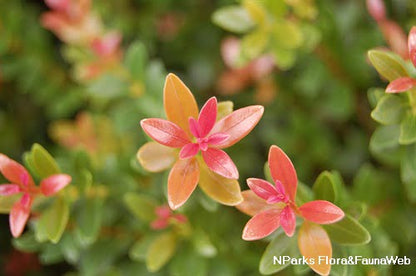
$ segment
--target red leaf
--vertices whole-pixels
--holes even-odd
[[[238,171],[235,165],[229,156],[223,151],[219,149],[213,148],[209,148],[205,151],[202,151],[202,156],[205,162],[210,169],[214,172],[224,177],[232,179],[238,179],[239,175]]]
[[[386,89],[386,92],[389,93],[399,93],[407,91],[416,86],[416,80],[412,78],[408,77],[401,77],[389,83],[389,84]]]
[[[315,223],[322,224],[330,224],[336,222],[340,220],[344,217],[344,212],[338,207],[332,203],[328,201],[322,200],[317,200],[315,201],[307,202],[300,207],[299,210],[304,219]]]
[[[286,206],[282,211],[280,217],[280,221],[281,225],[287,236],[292,237],[295,231],[296,225],[296,216],[293,210],[288,206]]]
[[[207,142],[209,145],[213,145],[216,146],[220,145],[226,141],[230,136],[228,134],[220,133],[214,133],[208,137]]]
[[[270,183],[264,180],[255,178],[249,178],[248,180],[247,178],[247,183],[250,189],[258,196],[263,199],[267,201],[269,198],[277,195],[277,191],[275,187]]]
[[[250,106],[236,110],[222,119],[217,122],[214,127],[211,133],[224,133],[230,135],[230,136],[224,143],[219,146],[219,148],[226,148],[232,146],[243,138],[254,128],[261,118],[263,114],[264,110],[263,106],[257,105],[255,106]]]
[[[61,190],[65,187],[70,183],[72,179],[70,175],[64,174],[55,174],[57,175],[52,175],[41,181],[40,186],[41,192],[46,196],[50,196],[55,194]]]
[[[190,142],[186,134],[180,127],[173,123],[169,121],[155,118],[145,119],[140,122],[140,123],[144,131],[153,139],[163,145],[171,147],[178,148],[182,147]]]
[[[270,209],[257,214],[248,221],[244,228],[242,238],[248,241],[261,239],[269,235],[275,231],[280,225],[279,221],[279,217],[281,210],[275,209]]]
[[[199,115],[198,119],[198,123],[200,127],[200,137],[204,137],[208,135],[208,134],[212,129],[213,128],[216,121],[217,113],[217,100],[215,97],[211,97],[205,104],[202,108]]]
[[[7,179],[14,184],[18,184],[22,186],[34,186],[34,183],[32,178],[26,169],[21,165],[13,160],[9,158],[5,155],[4,154],[0,154],[0,171],[6,179]]]
[[[14,204],[10,212],[9,220],[10,228],[12,234],[15,238],[20,236],[23,231],[28,219],[30,214],[30,210],[31,202],[32,200],[28,194],[24,194],[20,200]]]
[[[270,170],[272,177],[275,182],[280,181],[283,186],[285,191],[290,199],[294,201],[296,196],[297,184],[298,181],[296,171],[291,161],[288,156],[284,153],[282,149],[274,145],[272,145],[269,151],[268,161]]]
[[[189,121],[189,127],[190,131],[194,137],[199,138],[201,137],[201,132],[200,127],[198,122],[195,118],[191,117],[190,117],[188,121]]]
[[[199,149],[199,145],[194,143],[189,143],[182,147],[181,152],[180,150],[179,157],[182,159],[187,159],[187,158],[195,156],[198,153]]]
[[[168,181],[168,201],[169,205],[172,209],[176,209],[183,205],[188,199],[196,187],[199,180],[199,167],[196,158],[190,158],[192,159],[179,160],[175,163],[172,169],[169,174]]]
[[[0,186],[0,195],[3,196],[8,196],[21,192],[20,187],[18,185],[14,184],[3,184],[1,185]]]
[[[414,66],[416,67],[416,26],[415,26],[411,28],[411,29],[408,36],[408,44],[409,56]]]

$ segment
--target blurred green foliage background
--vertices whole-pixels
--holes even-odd
[[[300,180],[310,186],[322,170],[338,171],[344,180],[348,195],[348,201],[363,209],[362,222],[373,236],[370,244],[345,249],[349,255],[357,254],[366,256],[404,255],[416,259],[416,204],[407,197],[408,191],[402,184],[398,162],[376,157],[369,150],[370,139],[377,126],[370,116],[373,107],[366,94],[369,88],[386,86],[369,63],[366,56],[368,49],[387,45],[378,26],[368,13],[364,1],[348,0],[285,1],[304,5],[307,1],[316,11],[316,17],[304,20],[320,37],[311,49],[293,48],[296,57],[290,66],[278,66],[260,78],[236,79],[247,84],[229,94],[219,82],[225,72],[235,70],[224,63],[221,51],[223,40],[231,35],[241,39],[245,34],[236,34],[222,28],[213,22],[213,14],[221,8],[240,3],[232,0],[164,1],[136,0],[93,1],[91,10],[101,18],[106,29],[118,31],[122,35],[120,67],[110,70],[91,80],[77,78],[76,66],[89,58],[82,46],[64,43],[40,24],[41,14],[50,9],[42,1],[0,0],[0,152],[20,162],[23,154],[35,143],[43,145],[57,160],[63,171],[71,174],[77,187],[85,185],[105,190],[104,196],[93,199],[81,196],[71,208],[71,215],[81,229],[81,234],[69,229],[58,244],[35,242],[32,232],[11,244],[7,216],[1,215],[0,247],[2,274],[10,275],[147,275],[146,267],[140,257],[129,255],[130,246],[137,240],[152,234],[146,225],[133,217],[123,202],[124,194],[138,192],[148,194],[161,204],[166,202],[164,192],[167,174],[151,174],[143,170],[135,159],[136,150],[148,139],[139,127],[139,121],[144,117],[163,117],[162,89],[166,72],[174,72],[186,83],[200,104],[214,94],[220,101],[233,100],[235,109],[255,103],[265,105],[265,115],[252,133],[228,151],[239,169],[241,188],[246,189],[245,178],[262,176],[269,145],[278,144],[292,159]],[[248,218],[233,208],[218,205],[197,191],[184,211],[194,230],[192,237],[183,242],[171,262],[156,275],[258,275],[258,264],[266,242],[242,242],[241,231]],[[416,22],[416,3],[411,0],[387,0],[385,4],[390,18],[398,23],[406,33]],[[334,273],[341,275],[414,275],[416,268],[412,266],[361,267]],[[26,259],[33,274],[19,274],[19,265]],[[262,50],[262,55],[281,50],[277,44],[271,43]],[[292,267],[278,275],[313,273]],[[79,124],[80,113],[88,114],[91,121],[85,128]],[[68,146],[64,137],[77,140],[76,146]],[[15,250],[34,252],[25,258]],[[97,145],[93,150],[87,146],[92,138]],[[255,57],[240,61],[245,66]],[[211,248],[216,254],[203,254]],[[244,74],[256,74],[248,70]]]

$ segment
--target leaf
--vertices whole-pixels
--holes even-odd
[[[299,231],[298,238],[298,246],[301,253],[305,258],[310,258],[315,260],[314,264],[310,263],[309,265],[315,272],[321,275],[328,275],[332,266],[328,263],[324,262],[319,262],[319,258],[325,257],[332,258],[332,248],[330,240],[328,235],[322,226],[315,224],[304,222]]]
[[[281,209],[276,209],[272,208],[274,209],[269,209],[257,214],[250,219],[246,224],[244,228],[242,238],[247,241],[251,241],[261,239],[269,235],[275,231],[280,225],[280,218],[282,211]]]
[[[395,79],[394,81],[390,82],[388,86],[386,88],[386,93],[401,93],[409,90],[416,86],[416,79],[414,79],[410,77],[403,77],[401,78]]]
[[[41,246],[41,244],[36,240],[33,232],[27,232],[20,236],[21,237],[16,238],[11,241],[14,247],[21,251],[28,252],[35,252],[39,250]]]
[[[318,177],[315,182],[313,186],[313,190],[315,195],[315,199],[319,199],[326,200],[331,202],[335,202],[337,196],[336,193],[334,181],[333,181],[331,173],[327,171],[323,171]]]
[[[80,207],[76,218],[78,226],[77,230],[83,243],[87,245],[92,244],[97,238],[101,227],[103,214],[103,199],[98,197],[92,198],[85,198],[80,205]]]
[[[69,219],[69,206],[67,202],[61,197],[57,197],[52,205],[48,209],[44,211],[39,221],[37,228],[37,232],[40,232],[39,236],[44,236],[48,239],[53,243],[58,243],[65,229]]]
[[[275,44],[272,50],[273,50],[272,55],[273,53],[274,60],[278,68],[282,70],[287,70],[289,69],[295,64],[296,60],[296,52],[293,50],[284,49]]]
[[[249,14],[251,19],[258,25],[262,25],[267,18],[267,16],[266,11],[265,11],[263,6],[258,2],[260,1],[252,0],[243,0],[242,3],[243,7],[246,9]]]
[[[168,120],[174,123],[184,130],[189,137],[193,137],[190,131],[188,121],[189,117],[198,118],[198,108],[197,104],[193,95],[187,86],[174,74],[169,73],[166,78],[164,88],[164,107]]]
[[[96,99],[112,99],[127,93],[127,83],[121,79],[117,76],[112,75],[108,74],[105,74],[96,79],[92,80],[87,87],[87,91],[89,95]]]
[[[403,145],[407,145],[416,142],[416,114],[411,113],[409,112],[401,123],[400,126],[400,130],[399,143]]]
[[[221,132],[230,135],[229,139],[225,143],[221,144],[218,148],[225,148],[229,147],[233,145],[249,134],[251,130],[255,127],[261,118],[264,111],[264,107],[259,105],[250,106],[239,109],[233,112],[216,123],[211,133],[216,133]]]
[[[146,66],[148,59],[148,55],[145,46],[142,42],[137,41],[133,42],[126,52],[124,62],[126,67],[133,79],[140,81],[144,81],[145,75]]]
[[[149,247],[146,257],[146,266],[150,272],[155,272],[161,269],[171,258],[175,252],[177,243],[177,239],[176,235],[172,232],[166,232],[155,238]]]
[[[327,225],[324,226],[331,240],[340,244],[347,245],[360,245],[369,243],[371,239],[370,233],[356,220],[349,215],[347,213],[344,218],[340,221],[336,223]]]
[[[0,196],[0,214],[6,214],[10,213],[10,211],[13,205],[20,199],[21,195],[22,194],[13,194],[15,195],[7,196]]]
[[[45,178],[52,175],[61,173],[60,172],[60,170],[56,162],[52,156],[40,145],[35,143],[32,147],[31,150],[31,159],[34,169],[36,170],[36,174],[41,178]]]
[[[156,218],[155,209],[158,205],[156,201],[152,198],[148,196],[140,194],[130,192],[130,193],[125,194],[123,199],[125,204],[128,208],[137,218],[146,222],[150,222]]]
[[[336,222],[340,220],[344,217],[344,212],[338,207],[332,203],[328,201],[322,200],[316,200],[314,201],[308,202],[299,207],[299,211],[305,220],[311,221],[315,223],[322,224],[330,224]]]
[[[401,178],[404,183],[406,190],[406,195],[412,203],[416,202],[416,144],[413,144],[406,147],[404,151],[403,156],[401,160]]]
[[[255,59],[256,58],[260,56],[265,50],[269,41],[269,34],[265,29],[259,28],[254,31],[244,36],[242,40],[241,47],[241,51],[243,56],[249,60]]]
[[[276,273],[282,270],[288,266],[291,262],[282,262],[281,264],[274,262],[274,258],[279,258],[280,255],[283,259],[284,256],[290,256],[289,252],[291,243],[291,239],[282,231],[278,231],[278,233],[275,237],[269,244],[263,254],[260,261],[259,266],[259,270],[261,274],[268,275]]]
[[[169,270],[170,274],[168,275],[185,276],[201,276],[208,275],[209,264],[208,259],[201,256],[197,254],[191,249],[188,248],[180,251],[175,257],[169,266]],[[219,275],[215,273],[211,275]]]
[[[378,102],[376,108],[372,111],[371,116],[374,120],[382,124],[386,125],[399,124],[402,119],[404,115],[405,111],[405,105],[401,97],[396,96],[392,95],[384,95]]]
[[[268,162],[270,169],[271,174],[274,182],[280,181],[284,187],[286,193],[293,202],[296,198],[297,184],[298,181],[296,171],[290,159],[284,152],[282,149],[274,145],[271,146],[269,151]]]
[[[287,20],[279,20],[272,26],[274,27],[273,32],[273,41],[281,48],[290,50],[295,49],[301,46],[303,42],[303,35],[301,30],[297,24],[293,21]]]
[[[129,256],[132,260],[137,261],[145,261],[146,257],[149,247],[152,243],[155,237],[152,235],[146,235],[141,239],[135,242],[129,251]]]
[[[240,204],[236,205],[236,208],[240,211],[250,216],[253,216],[265,210],[275,207],[275,205],[269,204],[263,199],[259,197],[251,190],[246,190],[241,193],[243,198],[243,200]]]
[[[193,158],[182,160],[178,160],[173,167],[170,172],[168,178],[168,202],[170,207],[174,210],[178,208],[184,204],[188,199],[195,189],[197,185],[200,178],[200,169],[197,160]]]
[[[201,230],[197,230],[199,231],[195,231],[192,237],[192,242],[198,254],[207,258],[211,258],[217,255],[217,249],[210,239],[208,235],[203,231]]]
[[[205,151],[202,151],[202,155],[203,159],[208,167],[214,172],[226,178],[233,179],[238,179],[239,175],[236,165],[234,163],[227,153],[222,150],[215,148],[209,148]]]
[[[372,136],[370,140],[370,150],[373,152],[381,152],[387,149],[396,148],[399,144],[399,137],[400,133],[399,126],[397,125],[391,125],[389,126],[381,126],[376,129]]]
[[[407,77],[408,75],[402,60],[399,56],[391,52],[379,50],[369,50],[368,55],[370,61],[380,75],[387,79],[387,80],[392,81],[401,77]]]
[[[199,161],[200,169],[199,187],[203,190],[203,192],[214,200],[220,203],[225,205],[234,206],[242,202],[243,199],[241,193],[240,187],[238,181],[234,179],[229,179],[221,176],[215,173],[208,169],[204,162],[197,160]]]
[[[224,7],[217,10],[213,13],[212,18],[213,23],[228,31],[238,33],[244,33],[248,31],[254,27],[254,23],[246,9],[242,7],[235,5]]]
[[[173,148],[161,145],[156,142],[148,142],[141,147],[137,152],[136,157],[140,164],[147,170],[151,172],[159,172],[165,170],[169,168],[173,165],[177,158],[177,151]]]
[[[141,120],[140,124],[142,128],[146,133],[148,135],[153,139],[159,143],[166,146],[176,148],[180,148],[189,143],[190,142],[185,131],[175,124],[167,120],[154,118],[146,119]]]

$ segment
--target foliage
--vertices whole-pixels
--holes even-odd
[[[46,0],[42,1],[0,1],[0,194],[2,275],[23,275],[33,272],[43,275],[245,275],[269,274],[304,275],[312,270],[320,275],[414,275],[415,266],[379,265],[273,264],[273,256],[289,256],[295,258],[325,256],[334,258],[404,256],[414,259],[416,182],[416,50],[415,7],[413,1],[368,0],[364,1],[297,0],[139,1]]]

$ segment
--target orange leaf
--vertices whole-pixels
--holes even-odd
[[[193,137],[191,133],[189,128],[188,121],[189,117],[198,118],[198,107],[195,99],[192,93],[180,79],[174,74],[170,73],[166,78],[164,89],[164,106],[166,114],[168,119],[176,124],[182,128],[187,133],[189,137]]]
[[[328,235],[324,229],[320,225],[304,222],[299,231],[298,238],[298,246],[300,251],[303,256],[309,260],[314,260],[314,262],[309,261],[309,265],[312,270],[321,275],[328,275],[330,271],[331,267],[329,260],[332,256],[332,248],[330,240]],[[328,258],[328,263],[325,258],[326,257]]]
[[[174,165],[169,175],[168,180],[168,202],[171,208],[174,210],[178,208],[184,204],[190,196],[196,187],[199,180],[199,168],[197,160],[193,158],[182,160],[178,160]]]
[[[221,144],[218,148],[226,148],[232,146],[246,136],[254,128],[261,118],[263,114],[264,110],[263,106],[258,105],[254,106],[250,106],[236,110],[216,123],[211,133],[225,133],[231,136],[225,142]]]

